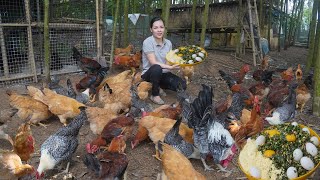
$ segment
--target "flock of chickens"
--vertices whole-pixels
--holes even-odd
[[[86,72],[86,76],[75,84],[76,90],[74,90],[72,82],[68,78],[66,88],[59,84],[59,79],[53,78],[47,88],[38,88],[31,86],[26,86],[28,94],[24,95],[8,90],[10,105],[17,110],[16,114],[21,120],[28,121],[20,126],[14,139],[4,132],[5,125],[0,128],[0,138],[8,140],[12,145],[12,150],[0,150],[0,161],[13,176],[20,177],[35,173],[37,179],[41,179],[46,171],[54,168],[62,162],[69,162],[77,148],[79,130],[87,120],[90,125],[90,129],[97,137],[86,145],[86,154],[83,158],[83,163],[96,174],[98,179],[109,179],[120,178],[124,173],[129,163],[125,150],[127,141],[131,140],[131,148],[133,149],[146,139],[151,139],[155,146],[156,151],[154,156],[162,162],[162,173],[158,175],[162,179],[207,179],[196,171],[188,159],[193,158],[201,160],[205,170],[214,170],[206,163],[211,160],[222,172],[229,172],[226,168],[239,148],[243,147],[247,138],[263,130],[266,120],[271,124],[280,124],[292,119],[295,115],[296,106],[300,106],[301,112],[305,104],[311,97],[310,92],[312,85],[312,73],[302,81],[303,74],[299,65],[294,73],[291,67],[280,73],[268,70],[268,58],[263,59],[261,68],[252,74],[257,83],[248,88],[243,85],[244,78],[249,70],[249,65],[244,65],[239,72],[231,74],[219,70],[220,75],[226,82],[233,94],[213,104],[214,88],[203,84],[197,96],[193,97],[180,87],[177,92],[177,100],[174,104],[161,106],[156,109],[146,101],[151,84],[142,80],[139,72],[127,70],[112,76],[107,76],[108,67],[103,67],[96,61],[82,56],[74,46],[72,55],[78,60],[80,68]],[[37,170],[27,164],[35,150],[33,138],[30,125],[37,124],[44,126],[41,122],[50,118],[52,116],[57,116],[64,125],[42,143],[40,151],[40,160]],[[132,68],[139,68],[141,59],[141,51],[131,55],[133,47],[129,46],[123,49],[119,48],[115,50],[115,64]],[[137,133],[132,137],[133,127],[138,122]],[[280,74],[280,78],[274,78],[274,74]]]

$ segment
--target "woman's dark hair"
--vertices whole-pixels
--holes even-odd
[[[163,21],[164,24],[164,20],[160,17],[155,17],[151,19],[150,24],[150,28],[152,28],[154,22],[159,21],[159,20]]]

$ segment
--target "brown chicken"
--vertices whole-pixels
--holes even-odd
[[[126,55],[130,55],[130,54],[133,49],[133,45],[129,44],[126,48],[115,48],[114,53],[114,55],[120,55],[118,54]]]
[[[73,57],[78,61],[80,68],[88,74],[96,74],[101,67],[101,65],[96,61],[90,58],[84,57],[82,55],[76,48],[77,47],[73,47]]]
[[[261,79],[261,75],[262,75],[264,71],[268,69],[268,63],[269,57],[267,56],[265,56],[262,61],[261,64],[260,69],[254,71],[253,74],[253,79],[257,80],[255,81],[260,81]]]
[[[183,66],[185,67],[181,67],[182,76],[183,76],[186,81],[187,84],[189,84],[192,79],[192,78],[194,75],[194,66]]]
[[[147,99],[149,95],[148,91],[151,90],[152,86],[153,85],[149,82],[144,81],[140,82],[137,88],[139,98],[143,100]]]
[[[126,144],[125,137],[121,134],[113,138],[107,150],[109,152],[117,153],[122,154],[124,154],[126,148]]]
[[[63,123],[65,127],[67,124],[67,119],[69,118],[73,118],[80,114],[80,110],[79,107],[85,106],[85,105],[72,98],[67,97],[62,95],[60,95],[46,88],[42,91],[36,88],[31,86],[27,86],[30,95],[35,99],[42,102],[43,103],[48,106],[51,112],[59,117],[61,123]]]
[[[142,141],[145,140],[145,129],[147,129],[148,133],[148,137],[155,143],[153,144],[157,144],[158,140],[163,141],[165,136],[167,133],[172,127],[176,121],[176,120],[171,119],[167,118],[162,118],[151,116],[144,116],[139,122],[139,127],[138,131],[136,135],[131,143],[132,149]],[[182,123],[181,123],[179,131],[179,134],[189,143],[193,144],[193,130],[191,129],[186,125]],[[155,157],[159,159],[157,150],[156,153]],[[141,138],[143,139],[138,139]]]
[[[255,96],[253,108],[250,113],[250,116],[248,116],[249,113],[243,113],[240,121],[234,120],[229,124],[229,130],[231,134],[234,138],[239,147],[243,147],[244,143],[246,142],[246,138],[254,135],[262,131],[264,126],[263,120],[261,118],[259,114],[260,114],[260,109],[259,100],[257,96]]]
[[[280,73],[282,79],[285,80],[290,81],[294,79],[294,74],[293,69],[294,68],[290,67],[288,69],[282,72],[281,71],[281,75]]]
[[[236,80],[238,84],[241,84],[242,83],[245,76],[248,71],[249,73],[250,67],[248,64],[246,64],[242,66],[239,72],[233,73],[231,76]]]
[[[134,123],[134,121],[133,117],[129,116],[122,115],[113,119],[105,125],[101,133],[98,138],[94,140],[89,144],[87,144],[87,152],[89,153],[93,153],[97,151],[101,146],[105,146],[115,137],[121,135],[119,134],[123,135],[123,138],[125,142],[132,134],[132,127]]]
[[[4,165],[1,167],[8,169],[12,175],[13,175],[16,177],[21,177],[25,175],[30,174],[34,172],[34,168],[31,165],[27,164],[22,164],[21,160],[19,156],[13,152],[0,150],[0,162]],[[3,177],[3,173],[1,176]],[[11,177],[10,179],[12,179]]]
[[[100,84],[97,88],[97,91],[101,90],[106,84],[111,85],[111,84],[120,83],[128,79],[131,79],[132,81],[131,70],[127,70],[125,71],[124,71],[118,74],[108,77],[105,78]]]
[[[171,180],[205,180],[206,178],[201,174],[195,170],[191,163],[185,156],[169,145],[161,142],[156,143],[161,155],[162,165],[162,171],[161,178],[162,180],[166,179]]]
[[[139,51],[134,54],[135,55],[131,55],[115,56],[115,58],[114,63],[119,66],[127,68],[131,68],[131,70],[133,73],[134,74],[136,70],[136,68],[138,68],[140,67],[142,55],[140,51]]]
[[[234,93],[239,93],[245,95],[247,98],[242,101],[248,106],[251,106],[253,103],[254,97],[253,95],[247,88],[240,84],[235,84],[237,85],[233,85],[231,88],[231,91]]]
[[[95,134],[100,135],[105,125],[109,123],[110,121],[118,116],[117,113],[110,109],[101,108],[97,107],[87,107],[86,111],[88,118],[89,123],[90,121],[90,127],[91,131]]]
[[[86,154],[83,161],[87,168],[95,172],[95,175],[100,179],[121,179],[127,168],[129,160],[125,154],[123,153],[111,152],[105,151],[107,152],[102,152],[97,155],[97,156],[93,154],[90,153]]]
[[[35,124],[39,124],[45,126],[44,124],[40,123],[40,121],[46,120],[52,116],[52,114],[49,110],[48,106],[42,102],[32,98],[32,97],[27,96],[18,94],[15,92],[9,90],[6,92],[9,96],[10,105],[14,108],[18,109],[18,110],[17,114],[20,119],[25,120],[29,120],[30,123]]]
[[[300,108],[300,113],[302,112],[305,105],[309,100],[311,97],[310,91],[308,87],[305,82],[307,82],[302,80],[303,74],[302,70],[301,69],[300,64],[298,64],[298,67],[295,73],[296,74],[296,78],[299,84],[296,90],[296,94],[297,102],[296,107],[299,108]]]
[[[29,124],[25,123],[26,124],[22,124],[18,129],[18,131],[15,137],[14,143],[13,148],[14,146],[14,152],[20,157],[22,161],[28,161],[33,153],[34,153],[34,146],[35,142],[33,137],[32,134],[31,129]]]

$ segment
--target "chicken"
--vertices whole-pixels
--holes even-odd
[[[176,121],[176,120],[171,119],[167,118],[162,118],[151,116],[144,116],[139,122],[139,124],[138,131],[133,140],[131,143],[132,148],[133,148],[148,137],[145,136],[146,129],[148,133],[148,136],[156,145],[159,140],[163,141],[165,136],[167,133],[173,126]],[[189,128],[184,124],[181,124],[179,130],[179,134],[189,143],[193,144],[193,137],[192,139],[193,134],[193,130]],[[159,159],[157,150],[156,153],[155,157]]]
[[[115,112],[111,109],[100,108],[96,107],[87,107],[86,112],[88,116],[88,120],[90,123],[90,127],[91,131],[95,134],[100,135],[105,125],[109,123],[110,121],[118,116],[117,113],[118,112]]]
[[[272,114],[272,117],[266,117],[265,119],[272,125],[282,124],[287,121],[293,118],[294,118],[295,114],[296,104],[297,99],[296,98],[296,94],[295,89],[297,88],[298,84],[296,83],[291,83],[289,87],[289,95],[287,101],[281,106],[275,109]]]
[[[106,151],[107,152],[102,152],[96,156],[96,155],[90,153],[86,154],[83,160],[84,164],[91,170],[94,171],[96,176],[100,179],[121,179],[127,168],[129,161],[129,160],[125,154],[121,153],[114,152],[110,152]]]
[[[88,74],[96,74],[97,72],[101,67],[101,65],[96,61],[92,59],[85,57],[83,57],[81,53],[74,47],[72,48],[73,52],[73,57],[78,61],[80,68]]]
[[[159,142],[157,146],[161,154],[162,164],[162,175],[161,179],[176,180],[205,180],[206,178],[201,174],[194,169],[191,163],[185,156],[175,149],[169,145],[165,143]]]
[[[114,63],[119,66],[129,68],[132,70],[133,74],[135,73],[135,69],[140,67],[142,55],[140,51],[139,51],[132,55],[127,55],[117,56],[116,54],[115,58]]]
[[[99,90],[98,88],[101,83],[107,74],[107,71],[110,69],[106,67],[104,68],[102,68],[97,71],[97,74],[93,75],[88,75],[80,80],[79,83],[76,84],[76,87],[77,91],[85,90],[85,89],[89,88],[89,94],[91,95],[95,95]]]
[[[148,91],[151,90],[152,86],[153,85],[149,82],[144,81],[140,82],[137,88],[138,94],[140,98],[140,99],[145,100],[147,99],[149,95]]]
[[[44,125],[41,123],[40,122],[49,118],[53,115],[52,114],[49,110],[49,107],[44,103],[40,101],[24,95],[20,95],[15,92],[9,90],[6,92],[9,96],[10,105],[14,108],[18,109],[18,110],[17,114],[20,119],[25,120],[29,120],[30,123]]]
[[[130,55],[130,54],[133,49],[133,45],[129,44],[126,48],[115,48],[114,53],[114,55],[121,55],[119,54],[124,55]]]
[[[206,164],[205,159],[209,154],[212,155],[214,162],[218,167],[222,171],[228,172],[225,168],[231,160],[236,150],[234,140],[228,130],[224,128],[225,126],[225,119],[218,119],[215,113],[214,107],[212,105],[212,99],[213,95],[212,88],[202,84],[203,89],[199,93],[197,98],[193,102],[191,106],[191,116],[188,121],[188,125],[194,130],[193,137],[194,141],[194,145],[200,150],[201,160],[206,170],[214,170]]]
[[[146,112],[151,112],[153,109],[152,105],[141,99],[141,97],[140,97],[137,89],[137,85],[136,84],[132,84],[130,88],[131,100],[131,106],[130,111],[129,113],[133,115],[135,117],[140,117],[141,113]],[[144,116],[147,114],[141,114]]]
[[[79,107],[84,106],[86,106],[85,105],[72,98],[57,94],[49,89],[46,88],[42,91],[32,86],[27,86],[30,95],[35,99],[47,105],[50,111],[51,112],[59,117],[61,123],[63,123],[65,127],[67,124],[67,119],[69,118],[73,118],[78,115],[80,111]]]
[[[304,83],[307,87],[310,91],[313,87],[313,72],[314,74],[313,70],[311,70],[306,78],[305,77]]]
[[[290,81],[294,78],[294,74],[293,69],[294,68],[290,67],[288,69],[284,71],[280,74],[282,79],[285,80]]]
[[[246,142],[246,138],[254,135],[261,132],[263,130],[264,126],[263,121],[260,116],[260,111],[259,100],[257,96],[256,95],[254,102],[253,108],[251,111],[249,116],[244,113],[243,114],[240,121],[241,122],[234,120],[229,124],[229,130],[232,135],[235,139],[235,140],[239,147],[243,147],[244,143]]]
[[[300,64],[298,64],[298,66],[295,72],[296,79],[298,80],[302,80],[303,76],[303,74]]]
[[[102,89],[105,85],[106,84],[113,84],[122,82],[128,79],[132,79],[131,72],[130,70],[125,70],[127,71],[124,71],[118,74],[114,75],[110,77],[105,78],[100,84],[97,89],[98,90]]]
[[[80,113],[75,117],[74,117],[73,121],[66,126],[59,129],[56,133],[52,135],[47,139],[44,142],[41,146],[41,155],[39,164],[36,175],[36,178],[39,179],[44,176],[44,171],[55,168],[54,167],[58,164],[63,161],[70,161],[74,152],[75,152],[79,143],[77,138],[79,131],[83,124],[87,119],[87,117],[84,106],[79,107]]]
[[[183,66],[185,67],[181,67],[182,76],[183,76],[186,81],[187,84],[189,84],[191,80],[194,75],[194,66]]]
[[[185,141],[181,135],[179,133],[179,129],[182,119],[183,118],[179,118],[175,123],[171,129],[167,132],[164,138],[164,143],[166,143],[170,145],[178,151],[188,158],[200,159],[200,153],[198,149],[192,144]]]
[[[12,146],[13,146],[14,143],[11,137],[12,136],[10,136],[6,133],[4,131],[5,128],[7,128],[7,125],[4,125],[0,126],[0,139],[3,139],[9,141]]]
[[[266,83],[270,83],[272,80],[272,76],[274,72],[275,71],[270,71],[266,70],[268,69],[268,63],[269,57],[267,56],[265,56],[262,61],[261,66],[261,68],[253,72],[253,79],[255,79],[257,81],[261,81]]]
[[[126,144],[125,137],[121,134],[113,138],[107,150],[109,152],[117,153],[122,154],[120,153],[124,154],[126,148]]]
[[[27,164],[22,164],[21,160],[19,156],[13,152],[9,151],[0,150],[0,161],[3,165],[3,167],[9,170],[11,174],[12,174],[16,177],[21,177],[25,175],[30,174],[34,172],[34,168],[31,165]],[[1,176],[3,177],[3,173]]]
[[[26,124],[22,124],[18,129],[18,131],[15,137],[14,143],[13,148],[14,146],[14,152],[20,157],[22,161],[28,161],[30,158],[31,154],[35,153],[34,152],[34,145],[35,143],[33,135],[29,124],[25,123]]]
[[[220,74],[222,78],[226,80],[225,78],[232,79],[238,84],[241,84],[242,83],[245,76],[248,71],[249,73],[250,67],[248,64],[246,64],[242,66],[239,72],[234,73],[230,75],[225,73],[224,71],[220,70],[219,71]],[[230,88],[233,84],[228,84]]]
[[[99,147],[104,146],[106,146],[113,138],[118,136],[122,134],[123,136],[124,141],[126,141],[132,134],[132,127],[134,123],[134,121],[133,117],[129,116],[122,115],[113,119],[105,125],[101,133],[98,137],[98,138],[94,140],[89,144],[87,144],[87,152],[89,153],[93,153],[97,151]]]

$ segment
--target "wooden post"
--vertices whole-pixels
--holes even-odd
[[[50,81],[50,45],[49,28],[49,0],[44,0],[44,56],[45,64],[44,62],[45,70],[45,79],[46,83],[49,83]]]
[[[169,21],[170,11],[171,4],[171,0],[166,0],[165,8],[164,13],[165,11],[164,16],[164,18],[163,16],[166,26],[168,27],[169,22],[167,21]],[[166,39],[167,35],[167,32],[168,28],[167,29],[166,27],[164,36]]]
[[[29,64],[31,68],[31,72],[34,76],[33,77],[34,82],[37,82],[37,75],[35,61],[34,57],[33,40],[32,36],[31,21],[30,7],[29,5],[30,1],[28,0],[23,1],[25,2],[26,18],[27,24],[28,24],[27,28],[28,46],[28,58]]]
[[[102,54],[101,51],[102,51],[101,46],[101,38],[100,23],[100,13],[99,0],[96,0],[96,31],[97,37],[96,41],[97,49],[97,57],[96,61],[100,62],[101,54]]]
[[[127,47],[129,43],[128,34],[129,19],[128,17],[129,1],[130,0],[124,0],[124,45],[123,43],[124,47]]]
[[[252,9],[251,5],[250,0],[247,0],[249,14],[250,28],[250,35],[252,43],[253,55],[253,63],[255,67],[256,65],[256,49],[254,40],[253,25],[252,20],[252,16],[251,9]]]
[[[1,50],[3,63],[4,73],[5,78],[8,78],[9,76],[8,62],[7,57],[5,42],[3,31],[3,27],[1,26],[0,25],[0,30]],[[0,24],[2,23],[1,12],[0,14]]]
[[[316,29],[317,11],[318,6],[320,1],[319,0],[315,0],[313,5],[311,21],[310,25],[309,34],[309,40],[308,44],[309,46],[309,50],[307,58],[307,63],[306,67],[307,73],[313,65],[314,54],[314,50],[315,46],[314,47],[315,41]]]
[[[202,26],[200,38],[200,46],[203,47],[204,47],[205,38],[207,25],[208,20],[209,6],[209,0],[205,0],[205,5],[204,10],[202,14]]]
[[[280,20],[279,25],[278,40],[278,52],[280,52],[281,48],[281,33],[282,25],[283,21],[282,23],[283,14],[282,16],[283,6],[283,0],[281,0],[280,4],[281,8],[281,10],[279,14],[279,22]]]
[[[116,29],[117,19],[118,21],[119,10],[120,0],[116,0],[116,9],[114,17],[113,26],[112,38],[110,58],[110,67],[112,67],[113,63],[114,55],[115,43]]]
[[[258,57],[260,62],[261,62],[263,57],[262,53],[261,40],[260,25],[259,20],[258,16],[259,17],[257,9],[257,5],[256,0],[254,0],[255,13],[256,17],[256,23],[257,29],[258,41],[259,49],[259,53]],[[270,41],[269,44],[271,43]]]
[[[100,41],[100,45],[101,49],[100,53],[102,53],[99,55],[103,56],[104,52],[104,46],[103,41],[104,37],[103,39],[104,35],[104,18],[105,20],[104,15],[104,0],[100,0],[100,13],[99,11],[100,16],[99,20],[100,24],[100,33],[101,37],[99,41]],[[101,62],[101,59],[100,60]]]
[[[194,44],[195,40],[194,41],[195,37],[195,32],[196,16],[196,12],[197,0],[193,0],[192,8],[191,17],[192,25],[191,30],[190,43],[193,44]]]

